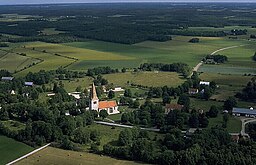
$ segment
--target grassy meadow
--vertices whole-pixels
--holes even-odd
[[[112,83],[117,86],[126,87],[130,84],[134,84],[152,87],[161,87],[166,85],[167,86],[172,87],[176,87],[184,82],[184,78],[183,80],[177,73],[171,72],[128,72],[124,73],[112,74],[109,74],[102,76],[110,82],[108,83]]]
[[[25,165],[29,164],[33,165],[34,164],[39,165],[52,164],[71,165],[69,164],[76,165],[83,165],[81,164],[88,165],[109,165],[107,164],[116,165],[135,165],[140,164],[142,163],[137,163],[132,161],[120,160],[105,156],[102,156],[90,153],[85,152],[81,152],[69,151],[55,148],[51,147],[47,147],[47,148],[35,154],[34,154],[26,159],[25,159],[15,164],[20,165]]]
[[[5,137],[0,135],[0,164],[5,164],[10,162],[32,151],[33,149],[33,148],[24,144],[25,143],[18,142],[10,138]]]

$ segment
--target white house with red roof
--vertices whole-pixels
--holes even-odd
[[[109,115],[121,113],[118,110],[118,106],[116,101],[99,101],[98,97],[97,96],[96,89],[94,84],[92,84],[90,100],[90,110],[95,110],[99,112],[102,110],[106,110],[107,111]]]

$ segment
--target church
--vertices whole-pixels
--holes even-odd
[[[94,83],[92,85],[90,96],[90,110],[95,110],[99,112],[102,110],[106,110],[109,115],[121,113],[118,110],[118,106],[116,101],[99,101],[98,97],[97,96],[96,89]]]

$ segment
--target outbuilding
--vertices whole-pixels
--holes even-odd
[[[244,108],[233,108],[232,113],[234,116],[242,116],[255,118],[256,116],[256,110],[255,110],[252,108],[248,109]]]

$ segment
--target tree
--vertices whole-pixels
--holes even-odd
[[[89,143],[90,139],[90,132],[84,128],[82,127],[77,128],[73,133],[73,135],[72,138],[73,136],[73,141],[77,143],[84,144],[85,144]]]
[[[198,115],[196,113],[192,113],[190,117],[189,118],[189,126],[192,128],[198,128],[199,126],[199,122]]]
[[[218,108],[214,105],[213,104],[210,108],[209,113],[208,111],[207,116],[209,116],[209,117],[213,118],[217,117],[219,112]]]
[[[127,97],[132,97],[132,93],[130,89],[126,89],[124,93],[124,96]]]
[[[223,128],[227,128],[227,123],[229,119],[229,117],[227,113],[226,112],[223,116],[223,122],[222,126]]]
[[[108,94],[108,98],[111,99],[113,99],[115,96],[115,92],[111,90],[110,90]]]
[[[122,70],[122,73],[124,73],[126,72],[126,68],[122,68],[121,72]]]
[[[132,134],[131,129],[124,129],[126,130],[122,130],[119,135],[118,143],[123,146],[130,145],[132,142],[132,138],[133,138]]]
[[[171,97],[168,95],[164,95],[163,98],[163,105],[169,104],[171,101]]]
[[[76,88],[76,92],[81,92],[82,90],[82,88],[83,87],[79,86]]]
[[[230,111],[234,108],[232,107],[235,107],[237,104],[237,102],[235,98],[233,97],[229,97],[224,103],[224,109]]]
[[[99,116],[103,118],[101,119],[105,119],[108,115],[107,111],[106,110],[102,110],[99,112]]]
[[[184,108],[187,112],[189,110],[190,106],[190,99],[188,95],[187,94],[183,94],[179,97],[178,102],[178,104],[183,105],[184,105]]]

